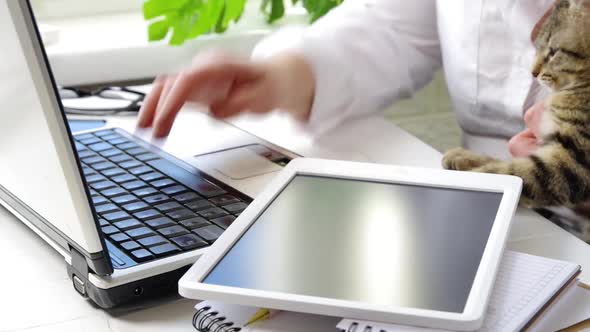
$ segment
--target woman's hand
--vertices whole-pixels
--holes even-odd
[[[174,75],[159,76],[155,81],[152,91],[147,95],[139,115],[138,127],[153,127],[153,136],[163,137],[169,134],[176,116],[186,102],[195,102],[208,105],[212,115],[218,118],[227,118],[246,111],[264,113],[277,109],[287,110],[300,120],[306,120],[309,115],[314,96],[315,84],[312,68],[303,57],[293,54],[284,54],[259,62],[218,54],[197,57],[190,67]]]
[[[535,151],[539,146],[539,142],[538,137],[540,136],[540,132],[539,132],[542,115],[546,107],[546,102],[542,101],[535,104],[525,112],[524,119],[526,129],[520,133],[511,138],[508,144],[510,152],[513,157],[526,157]]]

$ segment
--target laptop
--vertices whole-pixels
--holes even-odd
[[[198,133],[186,138],[195,141],[195,155],[216,166],[219,171],[213,176],[119,128],[109,128],[75,134],[70,131],[34,18],[29,1],[9,0],[0,2],[0,39],[4,45],[0,65],[0,203],[63,256],[74,289],[104,309],[138,300],[176,292],[178,279],[232,223],[251,201],[253,196],[274,176],[273,170],[279,169],[297,155],[224,123],[202,115],[207,121],[200,122]],[[249,156],[257,162],[244,160]]]

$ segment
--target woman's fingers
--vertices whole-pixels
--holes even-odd
[[[147,95],[144,100],[138,116],[138,127],[143,128],[150,127],[152,124],[156,113],[157,107],[164,85],[164,77],[157,77],[154,82],[152,89]]]
[[[261,111],[265,106],[269,91],[262,91],[265,80],[265,67],[253,62],[224,57],[204,57],[198,61],[195,61],[192,67],[176,75],[163,77],[156,80],[153,89],[147,97],[141,110],[138,123],[140,127],[153,127],[153,134],[156,138],[168,135],[179,112],[187,101],[198,102],[212,107],[214,115],[221,117],[228,117],[246,110]]]
[[[218,118],[225,118],[233,116],[246,111],[260,113],[268,111],[268,100],[269,96],[265,91],[264,84],[243,84],[235,87],[229,96],[225,99],[211,105],[211,111],[212,115]]]
[[[163,137],[169,134],[176,116],[186,102],[191,89],[194,88],[199,88],[192,81],[190,76],[185,73],[180,73],[171,84],[166,96],[161,98],[161,106],[158,107],[157,115],[154,124],[154,131],[153,133],[155,137]]]

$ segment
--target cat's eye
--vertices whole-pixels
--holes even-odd
[[[557,51],[557,49],[550,47],[549,50],[548,56],[551,57],[555,55]]]

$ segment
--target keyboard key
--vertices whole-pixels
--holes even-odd
[[[227,229],[233,222],[233,221],[237,218],[231,215],[227,215],[229,216],[226,216],[211,220],[211,222],[221,227],[222,228]]]
[[[112,225],[123,231],[127,231],[128,230],[142,226],[144,225],[135,219],[131,218],[123,220],[116,222],[115,221]]]
[[[168,227],[159,229],[157,231],[164,236],[168,238],[174,237],[186,234],[188,234],[188,231],[184,228],[178,225]]]
[[[231,204],[241,202],[239,199],[231,195],[224,195],[213,198],[212,197],[209,201],[218,206],[222,206]]]
[[[129,172],[134,175],[140,175],[146,173],[152,172],[153,170],[153,169],[147,166],[139,166],[141,167],[137,167],[129,169]]]
[[[145,224],[155,229],[157,229],[174,225],[176,224],[170,219],[166,217],[160,217],[158,218],[152,219],[145,221]]]
[[[78,151],[78,157],[81,159],[87,158],[89,157],[96,156],[96,154],[89,150],[86,149]]]
[[[130,203],[122,206],[123,209],[131,213],[139,211],[150,207],[149,205],[143,202],[139,201],[138,202]]]
[[[147,153],[150,152],[144,148],[138,146],[138,147],[133,148],[129,149],[126,149],[126,153],[127,153],[130,155],[134,156]]]
[[[215,241],[223,232],[223,229],[215,225],[211,225],[209,226],[203,227],[193,230],[192,232],[196,234],[210,243]]]
[[[145,210],[134,214],[135,217],[141,220],[146,220],[162,216],[157,210],[151,209],[149,210]]]
[[[120,154],[115,156],[109,157],[109,161],[110,160],[115,163],[120,163],[132,160],[133,159],[129,156],[125,154]]]
[[[194,211],[198,211],[207,209],[215,207],[213,204],[206,200],[197,200],[199,201],[194,201],[187,203],[185,203],[185,206]]]
[[[147,154],[136,155],[135,158],[141,161],[145,162],[156,159],[160,158],[159,156],[153,153],[145,153]]]
[[[79,141],[87,139],[92,138],[95,136],[89,133],[87,134],[77,135],[73,138],[75,138],[75,140]]]
[[[201,217],[196,217],[192,218],[180,221],[179,224],[190,230],[196,229],[197,228],[206,226],[211,225],[211,223],[205,219]]]
[[[122,137],[118,134],[114,133],[108,135],[102,136],[101,137],[102,140],[107,141],[115,139],[119,139]]]
[[[160,244],[169,242],[166,239],[159,235],[154,235],[152,236],[143,238],[136,241],[145,247],[149,247]]]
[[[200,199],[201,197],[195,193],[193,192],[185,192],[187,193],[180,194],[173,197],[175,200],[182,203],[194,200]]]
[[[133,193],[134,194],[139,197],[143,197],[157,193],[159,192],[155,189],[150,187],[146,187],[144,188],[143,188],[132,191]]]
[[[164,177],[164,175],[158,172],[151,172],[139,176],[140,179],[147,182],[156,180]]]
[[[95,211],[100,214],[107,213],[120,210],[119,209],[118,206],[117,206],[113,204],[104,204],[100,205],[96,205],[95,207]]]
[[[111,178],[125,173],[125,171],[119,168],[109,168],[111,169],[107,169],[101,172],[104,176]]]
[[[96,172],[92,169],[88,167],[84,166],[83,165],[82,169],[84,176],[88,176],[94,174],[96,174]]]
[[[181,210],[176,210],[166,213],[166,215],[173,219],[178,221],[194,217],[197,215],[195,213],[187,209],[179,209]]]
[[[123,233],[117,233],[110,235],[111,240],[112,240],[118,243],[130,240],[129,236]]]
[[[104,226],[110,226],[110,223],[105,220],[101,218],[99,218],[99,224],[101,227]]]
[[[75,142],[75,147],[76,151],[80,151],[85,149],[85,146],[82,144],[78,142]]]
[[[159,180],[150,182],[151,185],[156,188],[162,188],[168,186],[175,185],[176,183],[175,181],[166,178],[166,179]]]
[[[109,201],[105,198],[101,196],[93,196],[92,199],[93,204],[96,205],[102,204],[107,202]]]
[[[239,203],[237,203],[225,206],[223,208],[233,214],[236,213],[240,213],[246,209],[248,205],[248,204],[241,202]]]
[[[116,176],[111,179],[113,182],[120,183],[132,181],[137,179],[136,177],[130,174],[126,173],[124,173],[124,174]]]
[[[101,228],[103,233],[106,235],[114,234],[119,232],[115,227],[111,226],[106,226]]]
[[[101,142],[101,140],[95,137],[90,137],[90,138],[79,140],[79,142],[85,145],[89,145],[99,143]]]
[[[170,200],[170,198],[166,195],[162,194],[158,194],[156,195],[148,196],[143,198],[143,200],[149,204],[155,205],[155,204],[164,202]]]
[[[104,219],[112,223],[117,221],[130,218],[130,215],[127,213],[122,211],[118,211],[116,212],[108,213],[101,216],[104,218]]]
[[[138,227],[140,228],[136,228],[129,230],[126,231],[126,234],[130,236],[131,238],[136,239],[142,238],[154,235],[156,235],[154,231],[149,228],[145,227]]]
[[[228,212],[220,208],[216,207],[205,210],[199,211],[199,215],[209,220],[218,218],[223,216],[228,215]]]
[[[163,212],[166,212],[174,210],[183,208],[183,206],[176,202],[172,201],[170,202],[168,202],[156,205],[155,208]]]
[[[130,161],[123,162],[119,164],[120,167],[126,169],[128,169],[140,166],[143,164],[136,160],[128,160]]]
[[[147,185],[146,183],[142,181],[136,180],[137,181],[128,182],[121,184],[122,187],[128,190],[132,190],[137,189],[144,187],[148,186]]]
[[[147,162],[147,164],[164,174],[172,178],[193,190],[199,194],[208,198],[221,195],[226,194],[224,190],[199,176],[184,169],[165,159],[157,159]]]
[[[136,143],[130,142],[125,143],[116,145],[117,147],[118,148],[122,150],[127,150],[139,147]]]
[[[187,188],[183,186],[179,185],[174,185],[176,186],[167,187],[161,190],[164,193],[168,195],[173,195],[181,193],[187,191]]]
[[[102,157],[98,156],[94,156],[81,159],[82,162],[89,165],[97,163],[106,162],[106,159]]]
[[[188,234],[177,237],[170,239],[183,250],[188,250],[205,247],[209,244],[202,239],[194,234]]]
[[[92,187],[92,188],[99,191],[114,187],[116,186],[115,183],[114,183],[110,181],[102,181],[100,182],[95,182],[89,185]]]
[[[120,244],[120,246],[124,249],[128,251],[131,251],[142,247],[136,242],[134,241],[128,241]]]
[[[103,140],[105,140],[110,144],[115,145],[122,144],[128,142],[128,140],[124,138],[119,137],[111,139],[106,139],[106,137],[103,137]]]
[[[100,130],[102,131],[97,131],[93,133],[94,135],[98,137],[102,137],[114,133],[113,130]]]
[[[98,171],[102,171],[111,168],[116,168],[117,166],[111,162],[106,161],[101,163],[92,164],[91,167]]]
[[[102,142],[100,143],[93,144],[88,146],[88,148],[96,152],[98,152],[110,149],[112,148],[112,145]]]
[[[119,196],[112,198],[112,201],[117,204],[123,205],[124,204],[130,203],[138,200],[135,196],[131,195],[122,195],[124,196]]]
[[[107,150],[99,152],[100,155],[107,158],[115,156],[122,154],[122,153],[120,150],[116,149],[111,149]]]
[[[116,188],[112,188],[105,190],[101,191],[101,193],[102,195],[110,198],[116,196],[124,194],[125,194],[128,192],[123,189],[119,187],[114,187]]]
[[[157,256],[160,257],[170,255],[181,251],[180,250],[179,248],[170,243],[165,243],[167,244],[162,244],[157,246],[151,247],[148,249],[152,252]]]
[[[106,178],[104,176],[97,174],[93,175],[87,176],[85,178],[87,183],[91,183],[99,181],[106,180]]]
[[[154,255],[145,249],[141,249],[133,251],[132,250],[131,254],[134,259],[139,262],[144,262],[150,260],[154,258]]]
[[[199,194],[208,198],[226,194],[226,191],[215,185],[205,180],[202,181],[204,182],[200,184],[198,188],[192,188]]]
[[[89,190],[91,196],[97,196],[99,195],[98,192],[92,189]]]

